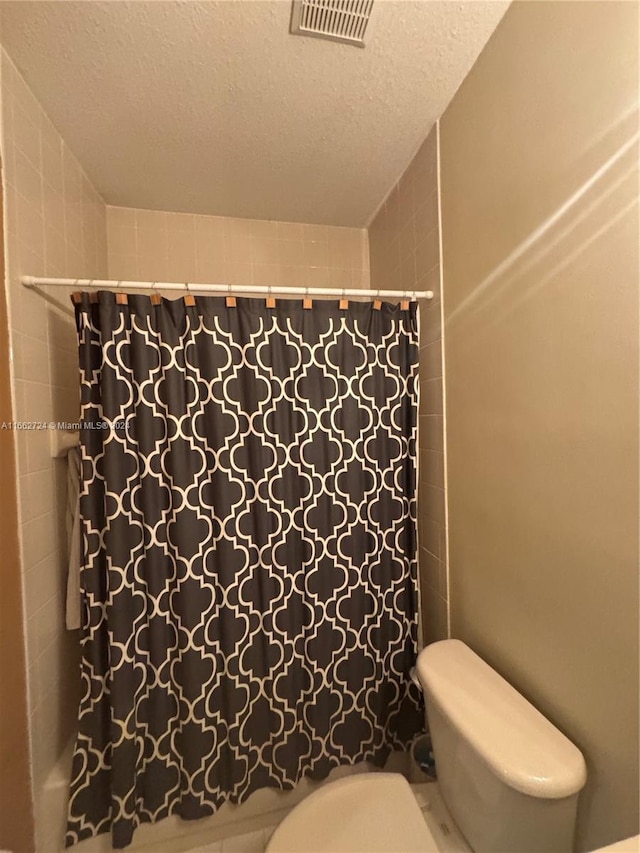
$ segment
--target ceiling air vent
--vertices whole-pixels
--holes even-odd
[[[374,0],[293,0],[291,27],[291,33],[317,37],[346,43],[364,48],[364,36],[369,20]]]

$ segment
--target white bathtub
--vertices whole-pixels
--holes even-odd
[[[281,791],[269,788],[256,791],[242,805],[224,804],[214,816],[193,821],[184,821],[173,815],[155,824],[144,824],[136,830],[130,849],[151,851],[162,841],[163,849],[168,842],[175,853],[212,843],[222,838],[251,832],[277,824],[298,803],[311,792],[326,783],[354,773],[373,772],[379,769],[408,772],[408,754],[393,753],[384,768],[376,768],[366,763],[335,768],[323,782],[314,782],[304,779],[293,791]],[[36,800],[36,827],[37,853],[63,853],[67,803],[72,753],[72,743],[67,749],[49,775],[42,790]],[[105,853],[112,850],[109,832],[81,842],[71,849],[78,853]]]

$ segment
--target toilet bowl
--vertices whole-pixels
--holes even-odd
[[[307,853],[387,853],[394,851],[405,853],[421,853],[438,849],[406,778],[396,773],[366,773],[329,783],[306,798],[278,825],[264,853]]]
[[[374,773],[354,776],[325,785],[292,810],[275,831],[265,853],[434,853],[571,853],[578,795],[586,780],[585,758],[575,746],[504,679],[461,641],[447,640],[427,646],[418,656],[417,675],[424,692],[439,781],[424,786],[445,816],[429,820],[429,809],[422,811],[410,786],[400,774]]]

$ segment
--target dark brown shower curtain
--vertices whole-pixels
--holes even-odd
[[[82,695],[70,795],[67,845],[111,829],[115,848],[129,845],[136,826],[174,814],[189,819],[210,815],[225,801],[240,802],[261,787],[293,788],[302,777],[323,779],[334,766],[367,760],[381,766],[392,749],[404,749],[423,725],[422,701],[408,675],[417,655],[416,558],[417,308],[361,303],[315,302],[309,311],[298,301],[279,301],[272,310],[260,299],[241,299],[228,308],[224,298],[198,297],[194,305],[130,294],[127,304],[118,304],[113,293],[101,292],[96,303],[85,293],[76,305],[82,393]]]

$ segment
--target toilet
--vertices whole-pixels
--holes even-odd
[[[428,719],[439,781],[426,785],[428,803],[421,808],[412,789],[400,773],[360,773],[323,786],[294,808],[275,830],[265,853],[473,853],[568,853],[572,850],[578,794],[586,782],[586,766],[581,752],[502,677],[460,640],[443,640],[423,649],[417,660],[417,676],[425,694]]]

